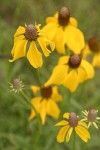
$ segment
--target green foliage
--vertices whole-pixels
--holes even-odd
[[[56,137],[58,129],[54,127],[56,121],[48,117],[47,122],[45,126],[38,126],[36,119],[29,122],[28,117],[30,112],[30,108],[24,100],[23,97],[17,94],[10,92],[10,90],[8,82],[11,82],[15,78],[19,76],[25,85],[25,91],[30,98],[31,99],[33,95],[29,88],[30,85],[33,84],[37,85],[38,81],[36,75],[35,69],[32,68],[24,58],[13,63],[9,63],[8,60],[10,56],[11,49],[13,45],[13,36],[18,26],[30,23],[34,23],[35,21],[44,25],[45,23],[45,19],[47,16],[51,16],[62,6],[68,6],[71,12],[72,16],[76,17],[79,23],[79,28],[84,32],[86,39],[92,35],[96,34],[100,36],[99,28],[100,26],[100,18],[99,20],[100,12],[99,8],[100,4],[100,0],[74,0],[76,1],[70,0],[54,0],[9,0],[11,1],[5,0],[1,0],[0,11],[0,56],[3,55],[4,59],[0,57],[0,150],[33,150],[31,149],[40,150],[69,150],[72,148],[73,136],[69,144],[65,143],[60,144],[56,142]],[[75,93],[71,94],[66,88],[60,87],[60,91],[64,97],[63,102],[59,105],[61,109],[61,114],[59,120],[60,120],[63,113],[67,111],[76,111],[79,115],[84,108],[88,109],[93,107],[94,108],[100,107],[100,70],[98,69],[95,76],[93,80],[90,80],[79,86]],[[50,75],[53,68],[57,63],[57,61],[60,55],[55,52],[54,51],[48,59],[44,58],[45,59],[43,68],[40,69],[40,73],[42,84],[46,81]],[[93,149],[100,150],[100,144],[99,140],[100,134],[100,130],[93,129],[91,132],[92,137],[88,144],[84,144],[77,136],[77,150],[95,150]]]

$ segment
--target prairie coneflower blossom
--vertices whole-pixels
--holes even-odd
[[[88,128],[85,122],[81,121],[78,121],[78,118],[74,112],[70,112],[72,113],[66,113],[63,115],[63,119],[64,117],[65,119],[57,123],[56,126],[60,126],[62,127],[59,132],[57,136],[57,142],[61,143],[62,141],[63,143],[66,138],[66,142],[69,142],[71,135],[73,131],[77,133],[81,139],[85,142],[88,142],[88,139],[90,139],[90,135],[87,128]]]
[[[36,86],[32,86],[31,88],[35,96],[31,101],[32,105],[33,105],[37,112],[40,116],[42,124],[44,125],[46,120],[46,115],[48,115],[56,119],[58,118],[60,111],[59,106],[58,108],[57,102],[61,101],[62,99],[62,97],[58,92],[57,86],[51,87],[52,86],[44,87],[44,86],[40,88],[41,87]],[[30,115],[29,118],[30,120],[34,118],[36,116],[36,112],[33,110],[32,110]],[[38,95],[38,92],[40,92],[40,96],[36,96]]]
[[[84,114],[84,119],[82,119],[82,121],[86,121],[88,124],[88,128],[93,124],[95,127],[96,128],[98,129],[98,127],[96,123],[99,123],[100,123],[99,121],[100,119],[100,117],[97,116],[98,110],[92,109],[88,111],[85,110],[81,112]]]
[[[47,37],[51,40],[55,42],[55,46],[58,53],[65,54],[65,45],[71,50],[75,53],[79,54],[84,47],[85,46],[84,37],[82,33],[77,27],[77,22],[75,18],[74,20],[74,18],[70,16],[70,12],[69,12],[68,8],[64,7],[62,7],[59,12],[58,12],[53,16],[55,17],[49,17],[46,19],[46,23],[47,23],[44,27],[43,29],[46,31]]]
[[[41,51],[40,53],[39,50],[37,48],[38,44],[40,46],[43,52],[46,57],[50,55],[49,54],[52,52],[46,47],[49,46],[50,46],[52,51],[54,50],[54,43],[50,41],[47,39],[44,31],[40,29],[40,24],[38,25],[29,24],[29,25],[25,27],[19,26],[14,36],[14,45],[12,50],[11,53],[13,57],[14,58],[9,61],[12,62],[19,58],[23,57],[27,57],[27,58],[32,66],[35,68],[41,67],[43,63]]]
[[[93,36],[94,37],[91,37],[88,41],[84,50],[83,51],[83,57],[86,58],[88,56],[92,56],[92,65],[95,67],[100,67],[100,41],[97,37]]]
[[[60,85],[61,84],[68,88],[71,92],[74,92],[78,86],[80,82],[81,83],[85,80],[92,78],[93,78],[94,74],[94,70],[92,66],[92,65],[89,64],[86,60],[82,59],[80,55],[72,54],[74,55],[68,56],[64,56],[59,59],[59,63],[58,64],[54,69],[52,74],[50,78],[46,83],[45,85],[48,86],[50,84],[56,84]]]

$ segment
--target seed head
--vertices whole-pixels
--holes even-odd
[[[69,116],[69,125],[72,127],[76,127],[78,124],[78,120],[76,114],[73,112],[71,112]]]
[[[62,7],[59,12],[58,20],[60,25],[65,26],[69,23],[70,15],[70,13],[67,7]]]
[[[100,43],[98,39],[96,38],[98,37],[92,37],[88,40],[88,44],[91,51],[95,53],[100,51]]]
[[[97,115],[97,110],[93,109],[91,109],[90,111],[89,109],[88,116],[88,120],[91,122],[95,122]]]
[[[70,56],[69,61],[68,63],[71,68],[78,68],[81,62],[81,57],[78,55],[74,54]]]
[[[52,93],[52,90],[51,86],[47,86],[49,87],[42,87],[41,89],[41,93],[42,97],[47,98],[47,99],[51,97]]]
[[[31,24],[29,24],[26,28],[25,34],[25,38],[28,40],[36,40],[38,36],[38,34],[37,30],[35,26]]]

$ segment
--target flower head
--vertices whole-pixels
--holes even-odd
[[[77,23],[76,18],[75,20],[72,16],[71,18],[70,12],[67,7],[63,7],[53,16],[55,17],[49,17],[46,19],[46,23],[47,23],[44,27],[45,32],[46,30],[47,37],[51,40],[55,42],[55,46],[58,53],[65,54],[65,45],[71,50],[75,53],[79,54],[84,47],[85,46],[84,37],[82,33],[77,27]]]
[[[61,84],[68,88],[71,92],[74,92],[78,86],[79,84],[88,79],[93,78],[94,74],[94,70],[93,68],[86,60],[82,59],[80,55],[72,54],[74,55],[68,56],[64,56],[59,59],[59,63],[58,64],[54,69],[52,74],[50,78],[45,84],[47,87],[50,84],[56,84],[60,85]]]
[[[14,93],[18,92],[18,93],[22,90],[24,86],[22,82],[19,78],[15,78],[17,79],[14,79],[12,83],[9,83],[12,90],[10,90],[16,92]]]
[[[96,128],[98,129],[98,127],[96,123],[100,123],[98,120],[100,120],[100,117],[97,116],[98,110],[92,109],[88,111],[84,110],[86,111],[82,111],[82,112],[84,115],[84,119],[81,120],[84,121],[88,122],[88,128],[93,124],[95,127]]]
[[[65,120],[63,120],[57,123],[56,126],[62,126],[62,127],[59,132],[57,136],[57,140],[59,143],[64,142],[65,137],[66,138],[66,142],[67,142],[69,141],[73,130],[75,131],[84,142],[88,142],[88,140],[90,137],[90,135],[87,129],[87,126],[85,122],[81,121],[78,120],[78,118],[74,112],[70,112],[72,113],[65,113],[63,116],[64,119],[65,117]]]
[[[31,102],[34,107],[39,115],[40,115],[41,120],[43,125],[45,124],[46,119],[46,115],[48,115],[56,119],[58,118],[60,111],[59,107],[57,106],[57,102],[61,101],[62,100],[62,96],[58,93],[58,89],[57,86],[52,86],[54,87],[49,86],[45,87],[45,86],[40,87],[38,86],[32,86],[31,88],[35,96],[36,97],[32,99]],[[30,115],[29,118],[30,120],[34,118],[36,115],[35,111],[33,110],[32,110]],[[40,95],[39,97],[38,95],[38,91]]]
[[[41,67],[43,63],[42,56],[41,51],[40,53],[38,49],[37,48],[38,44],[39,45],[43,52],[46,57],[50,55],[51,51],[47,48],[48,44],[50,46],[52,51],[54,50],[54,43],[50,41],[47,39],[44,31],[40,29],[40,26],[42,25],[36,25],[34,26],[33,24],[29,24],[29,25],[25,27],[19,26],[19,27],[16,32],[14,36],[14,45],[12,50],[11,53],[13,57],[14,58],[9,61],[12,62],[19,58],[23,57],[27,57],[27,58],[32,66],[35,68]],[[29,47],[28,45],[29,43]]]
[[[96,67],[100,67],[100,41],[97,37],[93,36],[94,37],[91,37],[88,41],[84,50],[83,51],[83,57],[86,58],[88,56],[92,56],[92,65]]]

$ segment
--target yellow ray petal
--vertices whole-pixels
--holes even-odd
[[[42,123],[44,126],[46,119],[46,114],[47,112],[46,111],[47,107],[46,109],[47,105],[47,101],[45,99],[43,100],[42,101],[40,107],[40,111],[39,111]]]
[[[88,129],[84,128],[86,127],[81,126],[77,126],[77,127],[81,133],[87,137],[89,140],[90,136]]]
[[[63,118],[69,119],[69,117],[70,113],[64,113]]]
[[[40,89],[40,87],[38,86],[31,86],[31,88],[35,96],[37,95],[37,93]]]
[[[51,51],[47,49],[47,46],[46,39],[42,37],[39,37],[38,40],[38,42],[45,56],[48,57],[50,55]]]
[[[96,123],[94,121],[93,124],[94,125],[97,130],[98,128],[98,127]]]
[[[34,42],[31,42],[31,44],[27,53],[27,58],[32,66],[35,68],[41,67],[43,63],[42,56],[42,55],[38,50]]]
[[[70,17],[70,24],[75,27],[79,26],[78,25],[78,23],[76,19],[72,17]]]
[[[87,75],[84,69],[80,67],[77,69],[78,73],[79,82],[82,83],[87,77]]]
[[[78,124],[80,126],[84,126],[82,127],[88,128],[87,124],[85,122],[81,121],[79,121]]]
[[[59,126],[68,125],[68,121],[64,120],[61,121],[56,124],[55,125],[55,126]]]
[[[25,27],[19,26],[15,34],[14,33],[14,37],[16,37],[25,33]]]
[[[70,71],[70,72],[67,76],[63,83],[64,86],[68,88],[71,92],[74,92],[78,86],[79,82],[78,76],[75,70],[74,70]]]
[[[60,111],[60,110],[56,103],[51,99],[49,99],[47,103],[47,114],[51,116],[56,119],[59,117]]]
[[[57,19],[54,17],[48,17],[47,19],[46,17],[46,21],[47,25],[49,23],[57,23]]]
[[[86,44],[83,50],[82,56],[84,57],[82,58],[86,58],[87,56],[92,54],[92,52],[89,47],[88,44]]]
[[[49,40],[53,41],[56,33],[57,28],[57,24],[52,23],[48,23],[50,24],[45,25],[43,29],[45,31],[46,35]]]
[[[79,54],[84,47],[85,45],[83,33],[78,29],[70,25],[68,25],[65,30],[65,39],[66,43],[70,50],[74,51],[75,54]]]
[[[51,96],[54,101],[57,102],[62,101],[62,95],[60,95],[58,91],[58,87],[57,86],[53,86],[52,91],[52,96]]]
[[[69,128],[69,125],[62,127],[59,132],[57,136],[57,142],[61,143],[62,142],[63,142],[66,134]]]
[[[68,71],[68,67],[64,65],[57,65],[54,69],[52,74],[48,81],[45,83],[45,87],[46,86],[53,84],[59,84],[57,85],[62,84],[66,77]]]
[[[14,46],[12,50],[13,59],[9,60],[11,62],[15,61],[17,59],[25,56],[26,52],[26,48],[27,40],[21,40],[17,42]]]
[[[41,97],[36,97],[32,99],[31,102],[35,109],[36,109],[37,113],[39,112],[40,105]],[[29,117],[29,120],[33,119],[36,115],[36,113],[32,108],[31,113]]]
[[[60,57],[58,64],[63,65],[63,64],[67,64],[69,60],[70,56],[64,56]]]
[[[67,135],[66,136],[66,141],[67,143],[70,139],[73,129],[72,126],[68,131]]]
[[[95,54],[93,58],[92,65],[95,67],[100,67],[100,53],[96,54]]]
[[[86,60],[82,59],[81,64],[81,65],[85,70],[87,75],[87,79],[92,78],[93,78],[95,73],[93,68],[91,64],[89,64]]]
[[[65,45],[64,32],[62,26],[58,27],[58,28],[55,35],[54,39],[55,45],[57,52],[61,54],[65,54]]]
[[[75,129],[76,132],[83,141],[87,143],[88,141],[87,135],[85,135],[77,126]]]

